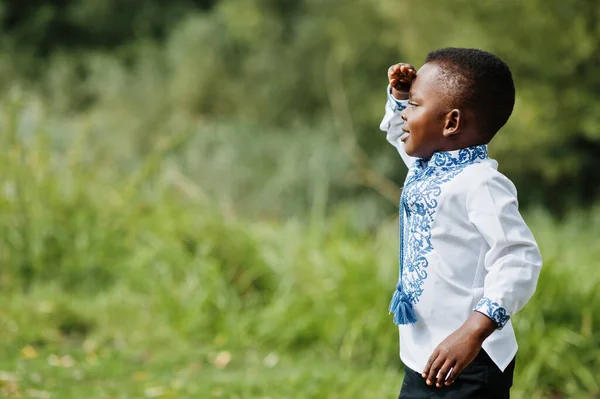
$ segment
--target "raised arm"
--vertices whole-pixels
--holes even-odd
[[[405,152],[404,145],[400,138],[403,134],[402,128],[404,121],[401,116],[402,111],[407,107],[409,91],[412,81],[416,74],[415,69],[409,64],[400,63],[391,66],[388,70],[388,78],[389,84],[387,88],[387,100],[385,108],[385,115],[380,125],[380,129],[386,132],[387,141],[397,149],[402,159],[409,168],[416,159],[411,157]]]
[[[388,86],[387,91],[387,101],[385,107],[385,114],[379,128],[387,133],[386,140],[395,147],[408,168],[410,168],[416,158],[411,157],[405,152],[404,145],[400,138],[403,134],[402,128],[404,121],[401,117],[401,112],[407,107],[408,100],[396,100],[390,93],[392,87]]]

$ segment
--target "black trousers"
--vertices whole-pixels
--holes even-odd
[[[451,386],[438,388],[434,385],[428,386],[425,379],[418,373],[406,367],[405,375],[400,394],[398,399],[431,399],[435,398],[454,399],[510,399],[510,389],[513,383],[513,378],[515,363],[514,358],[503,373],[491,359],[486,352],[482,349],[473,362],[465,368]]]

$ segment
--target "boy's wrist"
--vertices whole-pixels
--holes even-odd
[[[474,311],[464,324],[463,326],[471,337],[478,342],[483,343],[498,327],[494,321],[487,316],[477,311]]]
[[[396,89],[392,86],[390,86],[391,88],[391,93],[394,98],[398,100],[407,100],[409,97],[409,93],[407,92],[403,92]]]

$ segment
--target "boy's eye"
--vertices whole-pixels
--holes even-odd
[[[412,101],[409,101],[408,103],[409,105],[414,107],[417,106],[418,106],[418,104]]]

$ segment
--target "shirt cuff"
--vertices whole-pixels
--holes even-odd
[[[392,89],[390,85],[388,85],[387,88],[387,93],[388,103],[393,112],[403,111],[407,107],[408,103],[408,100],[399,100],[394,97],[391,93],[391,89]]]
[[[489,317],[493,321],[498,325],[498,329],[502,329],[507,322],[510,318],[510,316],[506,314],[506,309],[501,306],[497,303],[486,297],[483,297],[478,303],[474,309],[474,310],[479,312]]]

